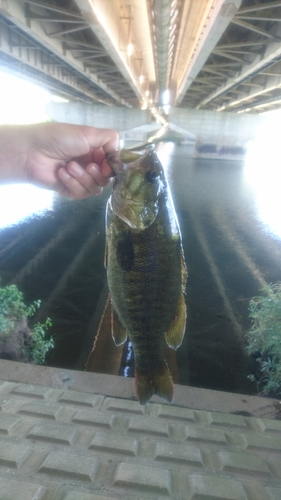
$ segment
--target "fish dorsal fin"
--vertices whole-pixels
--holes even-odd
[[[127,332],[126,330],[120,321],[116,312],[113,307],[112,305],[111,308],[111,331],[112,337],[116,346],[118,346],[124,343],[127,339]]]
[[[186,306],[184,296],[182,293],[179,298],[176,310],[175,317],[172,321],[168,329],[165,333],[165,339],[169,347],[176,349],[181,345],[184,336],[186,323]]]
[[[185,288],[188,276],[187,268],[186,267],[184,255],[183,253],[183,249],[181,249],[181,274],[182,282],[183,292],[185,292]]]
[[[176,307],[175,316],[170,325],[168,329],[165,333],[165,339],[168,346],[176,350],[181,344],[185,333],[187,313],[186,312],[186,306],[184,297],[185,287],[187,279],[187,271],[183,252],[181,249],[181,272],[182,288],[182,292],[179,297],[178,302]]]
[[[104,261],[104,267],[107,268],[108,260],[108,244],[107,241],[105,246]]]

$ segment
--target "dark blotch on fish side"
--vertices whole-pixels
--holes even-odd
[[[130,231],[125,231],[127,232],[123,233],[122,237],[117,243],[116,254],[117,252],[117,260],[122,270],[129,271],[132,269],[134,262],[134,247]]]

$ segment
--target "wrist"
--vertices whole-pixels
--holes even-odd
[[[30,139],[29,141],[32,126],[10,125],[2,125],[0,128],[0,182],[4,183],[15,182],[22,182],[27,181],[26,165],[29,145]]]

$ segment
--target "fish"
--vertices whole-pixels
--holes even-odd
[[[164,341],[175,350],[181,345],[184,336],[186,324],[186,315],[185,292],[187,273],[180,230],[169,187],[163,168],[152,144],[142,149],[130,150],[123,149],[107,155],[107,161],[115,173],[113,188],[106,207],[106,240],[105,263],[108,284],[111,300],[111,333],[116,346],[123,344],[128,338],[131,342],[134,353],[134,370],[136,395],[141,405],[146,404],[154,393],[167,401],[172,403],[174,390],[172,378],[163,354]]]

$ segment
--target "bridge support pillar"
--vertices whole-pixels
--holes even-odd
[[[170,121],[195,135],[194,157],[224,159],[240,160],[244,158],[247,151],[247,146],[250,141],[257,137],[259,129],[264,122],[264,117],[261,115],[244,113],[242,114],[204,110],[198,110],[179,108],[174,108],[171,112],[169,116]]]

